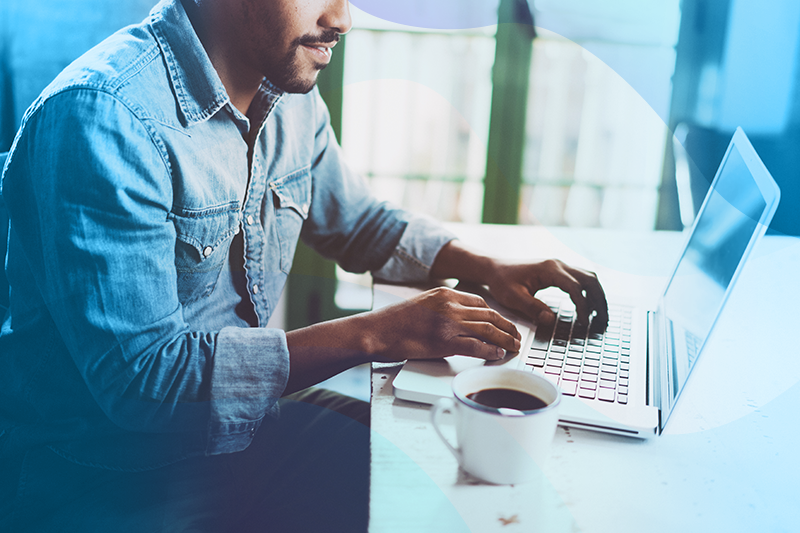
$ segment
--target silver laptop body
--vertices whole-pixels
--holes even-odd
[[[753,246],[766,230],[776,210],[780,195],[779,189],[740,127],[735,132],[691,229],[683,249],[655,309],[647,310],[616,305],[611,294],[608,301],[612,317],[628,333],[627,340],[618,338],[602,344],[617,343],[617,381],[612,396],[607,389],[593,396],[585,389],[581,395],[584,371],[593,368],[594,359],[583,359],[577,388],[568,374],[555,375],[556,366],[542,365],[541,339],[537,339],[536,326],[501,308],[488,298],[486,302],[516,323],[523,335],[521,354],[496,362],[488,362],[464,356],[453,356],[440,360],[407,362],[392,383],[396,398],[429,404],[450,394],[450,381],[455,374],[472,366],[484,364],[513,365],[518,368],[541,373],[559,384],[563,390],[560,421],[562,425],[643,438],[661,434],[697,359]],[[559,290],[549,289],[536,295],[554,307],[566,298]],[[622,362],[623,346],[630,355]]]

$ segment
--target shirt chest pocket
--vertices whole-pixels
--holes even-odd
[[[207,212],[203,214],[192,213],[170,214],[176,230],[175,265],[177,273],[178,298],[182,304],[187,304],[209,295],[213,291],[229,252],[231,242],[239,230],[239,211],[237,205],[229,210]]]
[[[285,273],[289,273],[304,220],[308,218],[311,206],[311,175],[309,169],[302,169],[276,181],[269,183],[274,205],[277,235],[280,245],[280,269]]]

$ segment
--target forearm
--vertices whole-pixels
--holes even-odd
[[[369,338],[372,328],[367,324],[372,313],[323,322],[285,333],[290,355],[290,367],[288,383],[283,395],[298,391],[327,379],[347,369],[374,360]]]
[[[444,288],[437,288],[420,294],[411,299],[372,312],[323,323],[287,333],[286,338],[290,356],[289,382],[283,394],[288,394],[317,383],[350,367],[370,361],[401,361],[407,359],[439,358],[457,354],[495,360],[503,357],[506,351],[517,351],[519,347],[519,335],[514,325],[487,306],[480,297]]]

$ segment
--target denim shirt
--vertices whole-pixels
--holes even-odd
[[[363,181],[348,169],[330,127],[328,112],[316,89],[305,95],[285,94],[265,80],[246,116],[233,106],[178,0],[163,0],[143,23],[121,30],[77,60],[56,78],[25,114],[3,174],[2,191],[11,218],[7,267],[11,302],[0,337],[0,456],[20,452],[31,446],[46,445],[75,462],[125,470],[147,469],[192,456],[234,452],[246,448],[267,414],[278,417],[277,402],[288,380],[289,355],[284,331],[264,327],[275,308],[290,270],[298,238],[352,272],[370,271],[386,279],[409,281],[427,279],[435,255],[453,236],[433,222],[374,200]]]

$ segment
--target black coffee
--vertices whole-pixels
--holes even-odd
[[[523,411],[539,409],[547,406],[547,403],[538,397],[528,393],[512,389],[498,388],[492,388],[490,389],[484,389],[467,395],[468,398],[487,407],[498,408],[508,408]]]

